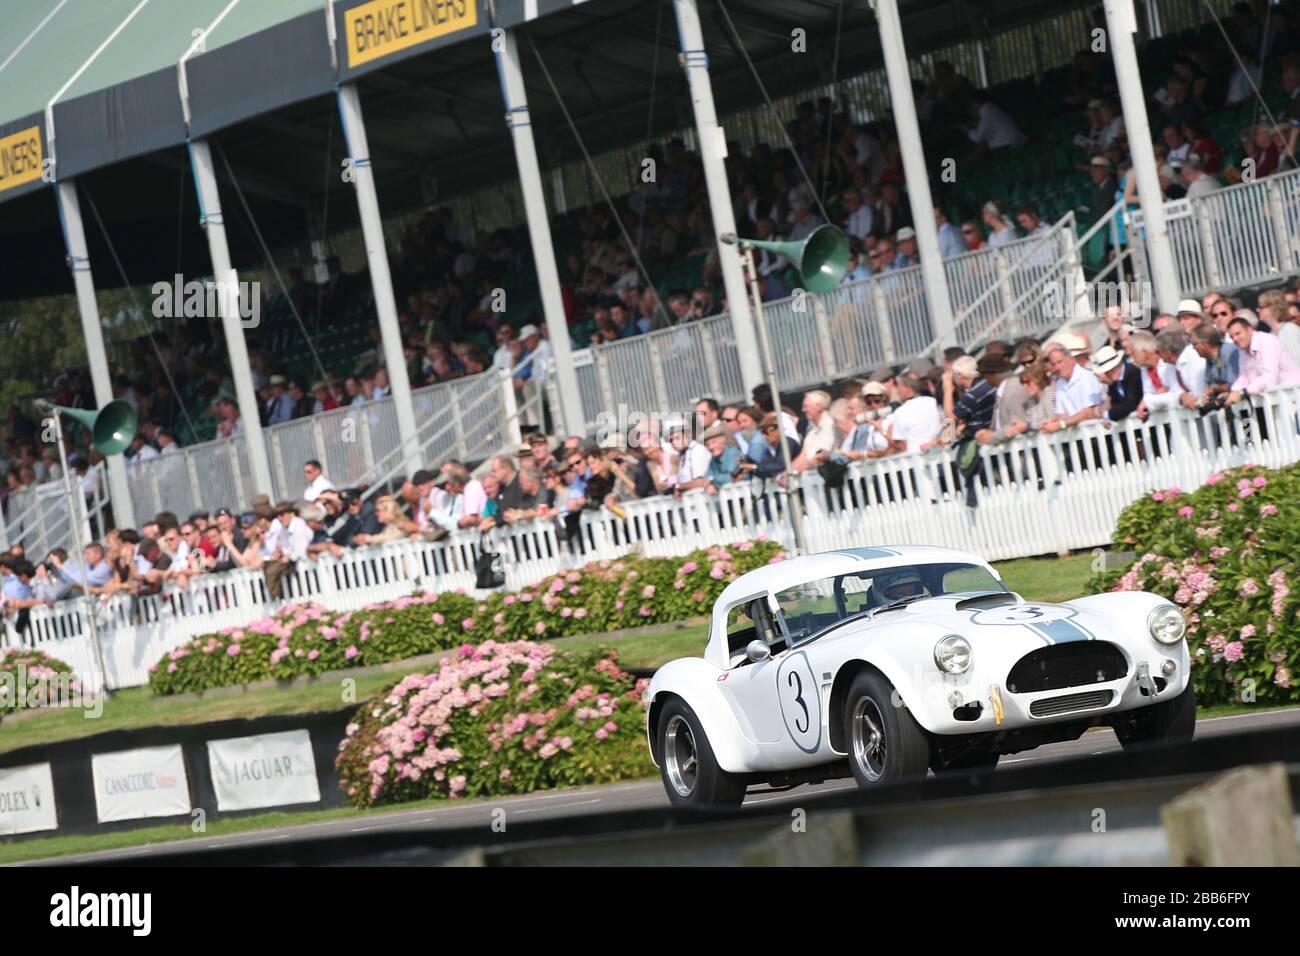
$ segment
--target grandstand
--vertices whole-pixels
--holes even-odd
[[[1181,296],[1274,285],[1300,268],[1294,215],[1300,175],[1279,156],[1269,177],[1237,183],[1257,155],[1240,130],[1289,113],[1284,56],[1300,51],[1294,6],[1268,7],[1259,97],[1223,106],[1233,55],[1262,26],[1222,1],[1137,3],[1141,77],[1153,139],[1161,139],[1168,81],[1187,70],[1202,79],[1194,124],[1217,150],[1219,192],[1202,198],[1116,202],[1089,177],[1090,157],[1106,156],[1117,174],[1130,163],[1126,150],[1090,147],[1089,103],[1099,100],[1132,124],[1110,56],[1090,49],[1107,13],[1086,3],[898,1],[911,76],[887,75],[875,16],[851,4],[749,0],[502,0],[464,4],[448,23],[385,39],[364,32],[380,0],[186,1],[187,20],[159,0],[22,0],[0,49],[0,142],[7,148],[0,214],[12,242],[0,298],[20,318],[24,300],[75,293],[83,324],[110,341],[87,340],[89,368],[42,384],[62,404],[102,405],[115,396],[141,403],[149,423],[177,440],[160,455],[110,461],[89,498],[91,527],[139,527],[161,511],[184,515],[302,497],[302,464],[318,459],[334,484],[379,493],[450,457],[480,467],[536,430],[584,437],[623,408],[665,415],[688,411],[699,396],[744,403],[759,380],[748,305],[733,254],[716,241],[728,222],[746,236],[773,218],[785,234],[798,204],[845,224],[845,188],[875,202],[871,237],[853,237],[863,262],[838,290],[801,301],[796,270],[778,262],[764,274],[764,312],[782,393],[836,386],[960,346],[973,353],[992,340],[1044,339],[1068,321],[1094,321],[1088,281],[1174,282]],[[56,489],[23,480],[15,433],[5,451],[19,477],[6,491],[2,540],[39,554],[69,542],[68,510]],[[154,282],[228,279],[233,271],[259,288],[258,325],[241,329],[238,315],[154,316]],[[633,530],[606,517],[587,523],[588,554],[615,554],[678,526],[656,504]],[[520,584],[565,559],[563,543],[544,531],[511,540]],[[467,572],[474,541],[420,552],[421,575],[383,579],[396,587]],[[969,132],[987,102],[1017,131],[1011,146],[978,149]],[[939,255],[922,181],[953,227],[972,224],[968,246]],[[371,572],[341,569],[293,580],[290,594],[335,594]],[[878,270],[865,264],[871,244],[901,242],[911,229],[922,249]],[[734,496],[714,538],[755,520],[765,493]],[[890,107],[900,83],[913,89],[922,137],[914,144]],[[545,325],[552,356],[506,343],[500,330]],[[1101,525],[1065,542],[1025,533],[1019,548],[1053,549],[1100,544]],[[210,595],[147,611],[151,624],[221,604]],[[1067,316],[1041,307],[1046,284],[1080,288]],[[948,459],[908,472],[942,498]],[[1001,556],[1018,550],[984,528],[971,547]],[[44,635],[80,632],[66,613],[45,615]],[[128,303],[105,329],[99,318],[107,291]],[[982,212],[993,201],[1006,211],[1002,235]],[[247,580],[247,607],[272,600]],[[1063,441],[1051,454],[1065,471],[1071,455]],[[711,139],[714,107],[726,143]],[[290,386],[283,415],[276,376]],[[692,42],[697,15],[705,57]],[[1133,176],[1147,175],[1136,148]]]

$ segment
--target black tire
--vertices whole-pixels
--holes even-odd
[[[887,680],[874,672],[864,671],[857,676],[850,687],[842,717],[850,768],[859,786],[864,788],[925,777],[929,766],[930,745],[928,737],[906,707],[894,705],[894,688]]]
[[[671,803],[677,808],[732,807],[740,805],[746,793],[746,785],[734,775],[728,773],[719,766],[700,721],[688,704],[679,698],[672,698],[663,706],[656,732],[659,749],[659,761],[662,781]]]
[[[995,769],[1000,759],[1000,754],[976,751],[963,754],[950,760],[945,765],[944,770],[964,770],[991,771]]]
[[[1184,692],[1174,699],[1142,708],[1114,726],[1117,737],[1125,748],[1160,741],[1189,740],[1193,738],[1196,721],[1196,700],[1194,687],[1190,682]]]

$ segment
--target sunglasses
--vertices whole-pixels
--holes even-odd
[[[869,396],[865,398],[866,403],[871,404],[885,404],[887,399],[883,396]]]

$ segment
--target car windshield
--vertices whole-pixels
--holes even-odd
[[[986,567],[965,563],[938,563],[885,568],[811,581],[777,592],[775,597],[792,642],[797,644],[852,616],[893,605],[902,605],[922,598],[995,592],[1006,593],[1004,585]]]

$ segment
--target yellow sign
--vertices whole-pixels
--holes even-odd
[[[4,137],[0,137],[0,192],[28,183],[41,178],[43,169],[43,158],[42,139],[38,125]]]
[[[372,0],[344,13],[348,67],[355,67],[443,36],[475,26],[477,22],[477,0]]]

